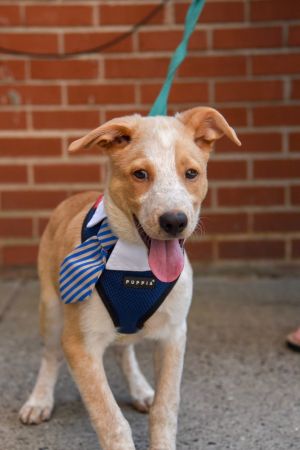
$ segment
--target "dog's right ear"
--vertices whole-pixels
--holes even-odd
[[[227,122],[223,116],[215,109],[207,107],[196,107],[175,115],[176,118],[181,121],[184,125],[192,131],[195,143],[202,149],[212,150],[214,142],[225,135],[232,141],[240,147],[241,144],[234,130]]]
[[[140,115],[136,114],[132,116],[127,116],[120,118],[113,119],[101,126],[88,133],[88,134],[77,140],[71,143],[68,149],[70,152],[74,152],[90,148],[96,146],[104,150],[120,149],[125,147],[131,142],[134,127],[137,121],[140,117]]]

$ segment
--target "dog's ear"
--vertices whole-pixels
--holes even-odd
[[[120,149],[125,147],[131,142],[134,127],[141,116],[137,114],[132,116],[127,116],[117,119],[113,119],[99,127],[93,130],[81,138],[71,143],[68,149],[70,152],[74,152],[90,148],[96,146],[104,150]]]
[[[181,121],[184,125],[192,131],[195,142],[201,149],[207,150],[211,150],[215,141],[225,135],[236,144],[240,146],[241,144],[233,128],[229,126],[229,125],[223,116],[215,109],[207,107],[196,107],[177,114],[176,118]]]

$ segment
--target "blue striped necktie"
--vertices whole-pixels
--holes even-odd
[[[111,231],[107,218],[104,218],[97,235],[91,237],[76,247],[64,260],[61,266],[60,273],[60,288],[61,300],[66,304],[80,302],[90,297],[97,281],[101,275],[105,267],[109,251],[116,243],[118,239]]]

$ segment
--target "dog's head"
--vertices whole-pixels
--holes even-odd
[[[237,144],[241,145],[234,131],[219,112],[214,109],[206,107],[197,107],[178,114],[174,117],[144,117],[133,115],[111,120],[70,145],[69,151],[86,149],[96,145],[105,150],[110,160],[110,171],[108,183],[108,193],[111,200],[127,217],[134,233],[142,239],[149,249],[149,262],[152,269],[158,259],[160,267],[152,271],[165,271],[158,278],[170,279],[169,272],[177,273],[182,262],[180,245],[192,234],[198,223],[201,204],[207,192],[207,179],[206,168],[209,155],[215,141],[225,135]],[[117,229],[117,233],[122,235],[122,231]]]

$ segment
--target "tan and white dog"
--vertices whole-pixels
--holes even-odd
[[[176,284],[161,306],[146,322],[142,330],[135,334],[120,337],[106,309],[97,292],[93,292],[93,298],[83,303],[63,305],[59,298],[59,272],[62,261],[80,242],[81,229],[84,218],[100,193],[92,192],[77,195],[63,202],[54,212],[41,240],[38,263],[41,286],[40,323],[45,346],[40,369],[34,390],[20,412],[20,419],[25,424],[37,424],[50,418],[54,404],[54,389],[60,364],[64,355],[87,408],[103,450],[131,450],[135,448],[130,428],[114,398],[105,375],[102,358],[106,348],[111,344],[115,345],[127,381],[134,406],[141,411],[150,411],[150,450],[174,450],[176,446],[176,435],[181,379],[186,339],[186,320],[192,297],[192,270],[186,255],[178,251],[178,242],[187,239],[197,227],[201,204],[207,192],[206,166],[213,143],[224,135],[240,146],[240,141],[222,115],[212,108],[197,107],[171,117],[143,117],[136,115],[113,119],[71,144],[70,151],[82,150],[94,146],[104,149],[109,158],[109,174],[104,196],[106,214],[114,234],[124,241],[144,246],[138,227],[151,239],[149,255],[156,273],[165,276],[169,270],[176,271],[185,264]],[[156,344],[156,370],[155,393],[141,372],[135,357],[133,344],[142,339],[154,340]]]

